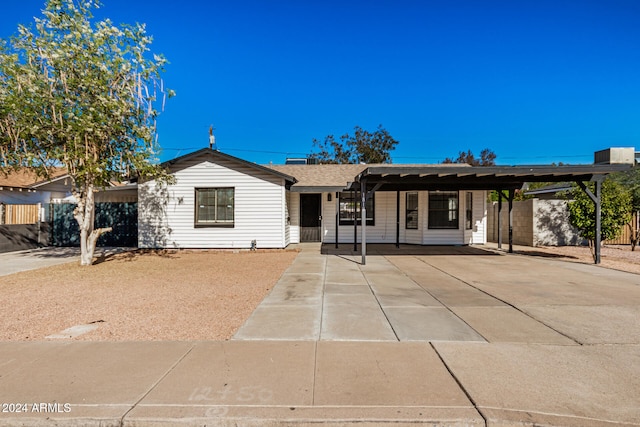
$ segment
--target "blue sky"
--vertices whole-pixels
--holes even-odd
[[[164,77],[166,85],[177,92],[159,119],[159,143],[163,148],[162,161],[208,146],[208,128],[213,123],[219,150],[258,163],[283,163],[286,157],[300,157],[312,150],[311,139],[351,132],[356,125],[373,131],[380,123],[400,142],[392,155],[394,163],[435,163],[469,149],[477,154],[485,147],[496,152],[498,164],[592,163],[594,151],[612,146],[640,146],[640,0],[572,1],[444,1],[364,1],[212,0],[207,2],[131,0],[105,0],[96,15],[110,18],[116,23],[144,22],[153,38],[152,52],[164,54],[170,62]],[[40,13],[45,0],[21,0],[3,4],[0,20],[0,37],[5,38],[14,33],[18,23],[29,23]]]

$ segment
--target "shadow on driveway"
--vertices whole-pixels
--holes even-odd
[[[394,244],[367,244],[367,254],[372,255],[383,255],[387,256],[400,255],[423,255],[432,256],[455,255],[497,256],[501,254],[493,250],[471,246],[429,246],[401,244],[398,249]],[[355,252],[353,244],[339,244],[338,248],[335,248],[335,244],[322,244],[321,254],[325,255],[360,255],[361,245],[357,244],[357,249]]]

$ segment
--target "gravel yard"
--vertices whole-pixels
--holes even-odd
[[[0,339],[13,341],[40,340],[76,325],[97,324],[97,329],[74,338],[80,340],[124,341],[137,340],[228,340],[248,317],[293,261],[298,253],[293,251],[260,251],[254,252],[190,251],[143,252],[138,251],[113,256],[88,268],[71,263],[0,277],[0,293],[2,297],[2,309],[0,313]]]

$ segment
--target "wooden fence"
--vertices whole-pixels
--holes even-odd
[[[619,245],[626,245],[630,244],[630,240],[633,233],[633,231],[629,225],[624,224],[626,225],[622,226],[620,235],[615,239],[607,240],[603,242],[604,244]],[[632,215],[632,219],[630,223],[633,226],[638,226],[638,213],[634,212]]]
[[[34,224],[38,222],[41,204],[0,204],[0,224]]]

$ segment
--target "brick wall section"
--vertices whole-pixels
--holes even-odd
[[[513,244],[520,245],[533,246],[533,199],[520,202],[513,202]],[[488,205],[487,232],[487,240],[491,242],[498,242],[498,202],[493,202]],[[509,216],[508,203],[503,201],[502,208],[502,244],[508,244],[508,222]]]

